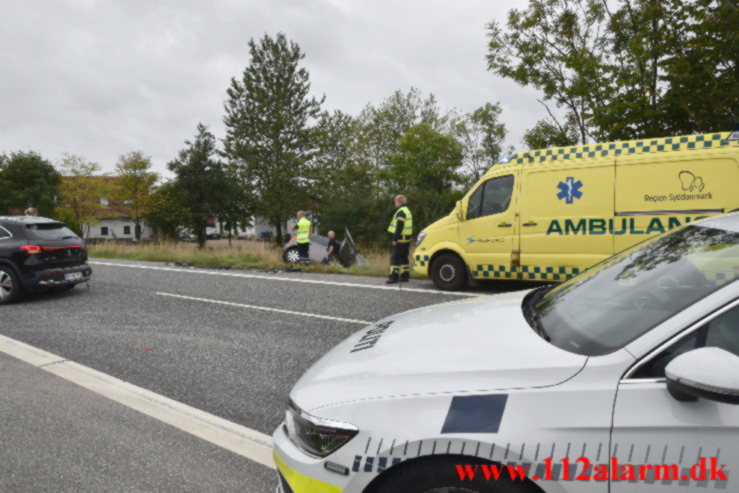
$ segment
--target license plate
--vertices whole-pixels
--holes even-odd
[[[72,273],[68,273],[64,275],[64,279],[67,281],[78,280],[83,279],[83,273],[81,272],[74,272]]]

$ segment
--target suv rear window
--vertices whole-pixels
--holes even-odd
[[[38,224],[33,224],[27,225],[27,231],[29,232],[29,236],[35,239],[44,240],[78,239],[78,236],[70,229],[63,224],[59,223],[40,223]]]

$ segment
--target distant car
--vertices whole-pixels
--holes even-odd
[[[340,242],[339,251],[337,255],[341,264],[346,267],[356,264],[366,265],[366,261],[359,253],[354,244],[351,235],[347,229],[345,239]],[[310,262],[320,262],[326,257],[329,238],[319,235],[311,235],[310,239],[309,256]],[[283,260],[288,263],[296,263],[300,261],[296,238],[294,235],[285,245],[283,249]]]
[[[9,303],[19,298],[25,292],[49,290],[68,290],[83,282],[89,281],[93,271],[87,262],[87,252],[85,242],[62,223],[48,218],[28,216],[0,216],[0,304]]]
[[[207,226],[205,230],[205,235],[206,239],[220,239],[221,235],[219,231],[216,227],[208,226]]]

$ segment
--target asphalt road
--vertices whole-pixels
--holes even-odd
[[[369,322],[409,309],[464,298],[435,291],[428,281],[413,281],[402,288],[385,289],[383,279],[299,273],[264,273],[257,271],[208,271],[167,267],[162,263],[93,260],[93,282],[64,294],[35,294],[16,304],[0,307],[0,333],[148,390],[269,435],[281,421],[290,388],[300,375],[328,349]],[[0,437],[30,436],[27,445],[7,448],[0,454],[0,488],[33,491],[63,490],[274,491],[274,471],[50,375],[38,375],[39,370],[6,356],[0,360],[0,391],[10,397],[0,401]],[[505,283],[483,287],[482,294],[523,287]],[[64,470],[63,464],[70,461],[78,467]],[[69,461],[58,461],[61,454]]]

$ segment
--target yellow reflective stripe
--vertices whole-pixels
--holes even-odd
[[[296,471],[286,464],[278,455],[276,450],[273,455],[276,466],[282,475],[295,493],[341,493],[343,488],[306,476]]]
[[[297,223],[298,227],[296,233],[296,238],[298,243],[304,243],[309,241],[310,232],[310,228],[311,222],[305,218],[301,218]]]
[[[401,235],[406,236],[412,236],[412,227],[413,223],[412,219],[412,215],[410,211],[407,206],[403,206],[398,209],[394,214],[390,224],[387,230],[389,233],[394,234],[397,228],[398,214],[400,212],[404,212],[405,216],[403,224],[404,224],[403,230],[401,231]]]

